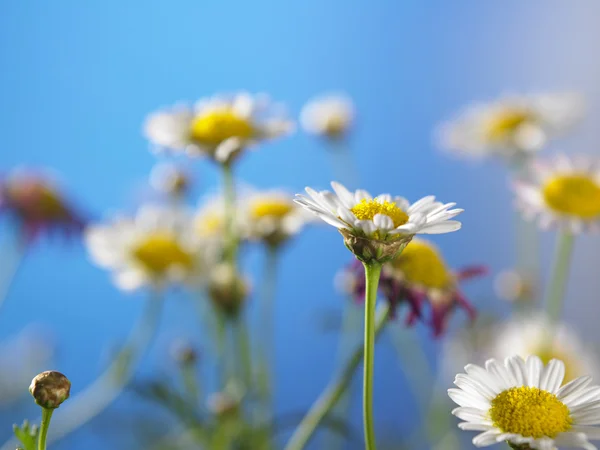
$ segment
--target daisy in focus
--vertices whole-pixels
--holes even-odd
[[[466,374],[457,375],[454,382],[458,388],[449,389],[448,393],[452,400],[460,406],[451,412],[464,422],[459,424],[460,429],[482,432],[472,439],[475,446],[483,447],[506,441],[514,448],[552,450],[559,446],[592,450],[597,448],[588,441],[600,438],[600,386],[591,385],[591,377],[583,376],[563,385],[565,369],[562,361],[553,359],[545,366],[537,356],[530,356],[524,361],[519,355],[500,361],[491,359],[486,362],[485,368],[472,364],[465,366]]]
[[[494,333],[495,338],[488,354],[500,359],[513,355],[517,355],[525,358],[530,355],[537,355],[544,363],[548,363],[551,359],[559,359],[563,361],[565,366],[565,381],[570,381],[577,377],[585,375],[599,375],[598,362],[594,352],[583,343],[576,332],[563,323],[555,324],[542,314],[516,318],[500,326]]]
[[[87,247],[93,261],[100,266],[112,271],[115,284],[123,290],[133,290],[147,285],[154,288],[159,289],[171,283],[196,283],[201,267],[199,252],[200,242],[195,235],[190,217],[186,210],[154,206],[143,206],[134,217],[120,217],[105,225],[94,225],[89,227],[85,234]]]
[[[331,94],[311,99],[303,108],[300,115],[300,122],[304,129],[309,133],[325,137],[331,139],[341,139],[347,135],[353,123],[355,114],[354,107],[350,98],[344,95],[338,94]]]
[[[526,219],[537,219],[540,227],[546,229],[555,226],[574,233],[579,233],[583,231],[600,231],[600,167],[597,161],[593,161],[586,158],[573,159],[560,155],[552,160],[536,162],[531,168],[531,182],[518,181],[515,185],[515,189],[517,197],[517,204]]]
[[[465,109],[453,120],[442,125],[439,132],[440,144],[442,148],[470,157],[482,157],[494,155],[509,159],[521,157],[538,151],[545,146],[549,141],[566,133],[582,118],[584,108],[582,96],[572,93],[558,93],[554,94],[527,95],[519,96],[514,95],[502,97],[492,102],[475,104]]]
[[[31,171],[15,170],[0,181],[0,214],[5,214],[15,219],[26,242],[30,242],[43,233],[51,233],[58,232],[68,236],[80,233],[84,225],[84,220],[60,191],[56,183],[48,176]]]
[[[314,217],[294,202],[292,196],[283,191],[277,190],[254,192],[248,195],[242,202],[245,206],[245,211],[240,218],[246,223],[242,226],[249,240],[261,241],[269,246],[277,247],[301,231],[306,224]]]
[[[144,133],[156,150],[184,151],[193,156],[205,155],[220,163],[226,164],[230,162],[244,149],[255,145],[262,141],[269,140],[290,133],[293,129],[293,124],[286,117],[280,105],[272,104],[265,95],[253,95],[244,92],[233,95],[220,95],[199,100],[193,108],[181,105],[149,114],[144,126]]]
[[[295,201],[331,225],[337,228],[344,237],[346,246],[363,262],[374,261],[384,262],[396,256],[415,234],[439,234],[460,230],[461,223],[452,219],[463,211],[462,209],[451,209],[456,203],[444,204],[436,201],[434,196],[427,196],[412,204],[402,197],[393,197],[386,193],[373,198],[366,190],[349,191],[342,185],[336,182],[331,183],[335,193],[324,191],[318,192],[309,187],[305,188],[308,196],[297,194]]]

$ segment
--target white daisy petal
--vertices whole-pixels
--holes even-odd
[[[480,434],[473,438],[472,443],[477,447],[483,447],[495,444],[498,442],[498,437],[500,434],[499,430],[493,429]]]
[[[526,359],[527,377],[527,385],[531,387],[539,387],[541,374],[542,376],[543,366],[542,362],[536,355],[531,355]]]
[[[540,380],[540,389],[542,389],[552,393],[556,393],[560,387],[564,378],[565,371],[565,367],[563,362],[559,360],[554,359],[549,362],[547,367],[544,371]]]

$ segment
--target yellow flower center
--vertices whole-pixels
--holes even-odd
[[[250,208],[251,214],[254,218],[272,217],[278,219],[282,219],[295,209],[292,203],[283,199],[262,199],[254,201]]]
[[[518,108],[505,108],[489,118],[486,124],[486,133],[490,140],[495,141],[501,141],[506,139],[512,135],[521,125],[534,120],[534,119],[530,111]]]
[[[230,138],[236,137],[242,139],[250,139],[255,133],[251,121],[238,115],[229,108],[214,110],[198,116],[192,121],[190,132],[192,139],[204,145],[216,146]]]
[[[452,273],[447,267],[445,262],[436,247],[425,241],[418,239],[413,239],[396,259],[389,263],[394,269],[399,271],[408,282],[435,289],[442,289],[448,287],[454,280]]]
[[[597,182],[586,175],[569,175],[559,176],[548,181],[543,187],[542,192],[545,202],[550,208],[559,213],[564,214],[573,215],[583,219],[591,219],[600,215],[600,187]]]
[[[388,201],[381,202],[374,200],[368,200],[364,199],[351,208],[351,212],[360,220],[373,220],[374,216],[378,214],[382,214],[391,218],[395,228],[396,228],[408,222],[409,216],[393,202],[386,202]]]
[[[156,276],[164,276],[169,269],[176,268],[191,269],[194,263],[193,256],[183,248],[173,235],[166,233],[159,232],[149,236],[135,247],[133,251],[134,258],[147,270]]]
[[[332,115],[326,119],[324,126],[324,133],[332,137],[337,137],[342,136],[345,132],[348,126],[348,120],[345,116],[337,114],[339,115]]]
[[[221,233],[224,229],[224,221],[222,215],[218,213],[214,212],[212,213],[206,213],[201,215],[197,217],[196,222],[196,228],[197,232],[200,237],[208,237],[215,236]]]
[[[490,417],[494,425],[504,432],[519,434],[526,437],[540,438],[546,436],[553,438],[560,433],[570,430],[573,422],[568,407],[553,394],[535,387],[521,386],[523,387],[514,387],[500,393],[491,401]]]

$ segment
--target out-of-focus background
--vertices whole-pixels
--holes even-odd
[[[492,164],[467,164],[437,150],[432,136],[436,125],[466,103],[493,98],[502,93],[556,90],[580,90],[588,101],[588,116],[579,130],[551,151],[597,153],[600,140],[596,123],[600,118],[600,4],[593,0],[570,2],[555,0],[483,2],[462,0],[361,2],[309,0],[297,3],[272,0],[239,2],[175,1],[34,2],[25,0],[0,2],[0,168],[3,172],[20,165],[53,168],[74,200],[90,217],[99,219],[116,210],[130,210],[151,196],[146,177],[157,160],[140,132],[145,115],[156,108],[222,91],[268,92],[274,99],[285,102],[295,118],[307,99],[322,92],[341,91],[351,96],[357,109],[357,126],[350,143],[360,175],[354,188],[401,194],[412,200],[434,193],[443,201],[456,201],[464,210],[462,231],[435,238],[452,266],[485,263],[493,274],[514,264],[513,207],[504,167]],[[0,315],[0,339],[11,339],[33,322],[58,345],[53,368],[70,375],[74,394],[96,376],[109,354],[110,344],[121,341],[140,312],[144,293],[122,293],[111,284],[108,274],[91,264],[82,245],[42,241],[31,251],[16,278]],[[286,251],[278,287],[276,334],[276,411],[282,415],[303,413],[328,382],[334,366],[342,299],[333,287],[333,275],[352,258],[337,232],[328,226],[313,226],[292,243]],[[282,187],[294,193],[308,185],[324,189],[334,177],[331,154],[315,139],[300,131],[291,137],[267,145],[245,156],[237,168],[243,182],[259,187]],[[378,348],[375,395],[376,420],[381,439],[397,437],[414,426],[413,401],[393,350],[384,344]],[[565,316],[593,341],[599,281],[595,260],[600,249],[597,239],[584,236],[578,239]],[[148,406],[127,392],[106,414],[53,447],[57,449],[127,448],[133,438],[127,427]],[[159,337],[141,372],[149,375],[164,363],[170,341],[178,337],[197,339],[197,326],[187,295],[176,291],[170,297]],[[466,291],[480,310],[502,312],[508,307],[493,295],[492,276],[469,284]],[[13,423],[38,415],[31,401],[0,411],[0,437],[9,437]],[[217,188],[217,176],[207,160],[190,163],[198,197]],[[254,277],[260,276],[261,252],[249,251],[244,265]],[[442,341],[435,341],[421,324],[413,331],[426,342],[432,358]],[[352,425],[360,430],[360,401],[352,405]],[[8,369],[19,355],[3,352],[1,370]],[[542,248],[547,262],[551,251],[549,236],[545,236]],[[31,373],[19,388],[26,394]],[[466,319],[459,314],[455,326]]]

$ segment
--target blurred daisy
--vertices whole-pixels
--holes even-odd
[[[598,362],[594,353],[582,343],[576,333],[564,324],[554,324],[547,318],[541,314],[515,318],[496,329],[494,342],[488,354],[501,359],[511,355],[517,355],[525,358],[530,355],[537,355],[545,364],[552,359],[561,359],[565,365],[565,380],[569,381],[577,377],[585,375],[599,375]]]
[[[115,284],[125,290],[132,290],[147,285],[156,288],[161,288],[170,283],[195,282],[200,268],[199,241],[195,235],[190,217],[186,210],[154,206],[145,206],[140,209],[134,218],[124,217],[118,218],[108,225],[91,225],[86,231],[86,242],[92,259],[100,266],[113,271]]]
[[[25,240],[30,241],[43,233],[59,232],[65,235],[78,234],[83,229],[84,221],[77,211],[71,206],[56,184],[49,176],[29,171],[19,169],[14,171],[0,181],[0,214],[4,213],[15,219],[19,225]]]
[[[445,331],[448,320],[453,312],[458,308],[463,308],[471,320],[475,319],[476,313],[475,309],[460,290],[459,282],[485,273],[486,269],[482,267],[474,267],[455,272],[448,267],[437,247],[430,242],[414,238],[405,248],[400,255],[383,266],[379,289],[391,306],[393,315],[397,306],[407,303],[411,306],[407,319],[407,324],[412,325],[422,316],[423,305],[428,304],[431,310],[431,316],[427,323],[432,328],[435,337],[439,337]],[[360,302],[364,300],[365,282],[364,271],[361,264],[353,264],[344,276],[344,291],[349,292]]]
[[[459,424],[460,429],[482,432],[473,439],[473,444],[478,447],[484,447],[505,441],[517,448],[552,450],[559,446],[592,450],[597,448],[588,441],[600,438],[600,386],[590,386],[591,376],[580,377],[562,386],[565,369],[562,361],[554,359],[545,366],[537,356],[531,356],[524,360],[516,355],[502,362],[492,359],[486,361],[485,368],[472,364],[465,366],[466,374],[457,375],[454,382],[458,388],[448,389],[449,396],[460,406],[451,412],[464,422]]]
[[[158,163],[152,170],[150,177],[150,184],[155,190],[163,194],[173,197],[184,197],[188,192],[192,182],[190,174],[184,168],[172,163]]]
[[[248,195],[242,202],[245,206],[246,210],[241,219],[245,221],[244,228],[250,240],[264,241],[267,245],[275,247],[285,242],[292,236],[300,232],[306,223],[313,218],[308,212],[294,203],[292,196],[283,191],[276,190],[261,192],[255,192]]]
[[[355,113],[353,104],[350,98],[344,95],[336,94],[331,94],[312,99],[303,107],[300,117],[300,122],[304,129],[309,133],[323,136],[328,138],[335,139],[343,138],[348,132],[353,123]]]
[[[425,197],[411,205],[406,199],[385,194],[373,198],[367,191],[361,190],[352,193],[339,183],[331,182],[335,194],[328,191],[317,192],[309,187],[305,188],[308,196],[297,194],[295,201],[331,225],[335,226],[344,236],[346,245],[360,259],[375,259],[383,261],[394,257],[403,246],[416,234],[437,234],[455,231],[461,227],[461,223],[451,219],[463,211],[462,209],[451,209],[456,203],[443,204],[435,201],[435,197],[431,196]]]
[[[432,328],[435,337],[439,337],[445,330],[450,315],[458,308],[462,308],[471,320],[475,320],[476,314],[475,309],[462,292],[459,286],[460,282],[486,273],[486,269],[480,266],[468,268],[455,272],[448,267],[440,251],[433,243],[419,239],[413,239],[398,257],[384,265],[382,286],[387,291],[386,295],[392,302],[394,298],[405,297],[411,302],[420,305],[427,303],[430,307],[431,313],[429,324]],[[412,324],[418,317],[413,310],[409,316],[408,323]]]
[[[580,95],[569,93],[514,96],[506,96],[492,102],[472,105],[458,115],[453,121],[443,124],[440,130],[440,144],[443,148],[472,157],[479,157],[491,155],[498,155],[509,159],[540,150],[553,138],[565,133],[583,117],[583,100]]]
[[[145,134],[157,150],[168,149],[176,151],[185,151],[193,156],[206,155],[221,163],[229,163],[245,148],[255,145],[261,141],[272,139],[292,132],[293,124],[285,117],[282,106],[272,104],[265,95],[253,95],[243,92],[233,95],[220,95],[199,100],[194,107],[178,106],[153,113],[147,119],[144,126]]]
[[[535,297],[537,290],[531,276],[527,276],[524,272],[510,269],[501,272],[494,278],[494,290],[496,294],[500,299],[513,303],[528,301],[532,301]]]
[[[577,234],[585,230],[596,231],[600,230],[600,167],[597,161],[592,161],[582,157],[578,159],[570,159],[562,155],[545,162],[539,161],[531,167],[532,171],[531,182],[518,181],[515,185],[517,200],[517,205],[522,211],[526,219],[532,219],[537,218],[540,227],[546,229],[554,225]]]
[[[252,287],[250,280],[239,273],[231,264],[225,263],[220,263],[211,267],[208,274],[208,280],[207,291],[211,300],[222,311],[228,315],[234,316],[239,312],[240,308],[251,293]]]

